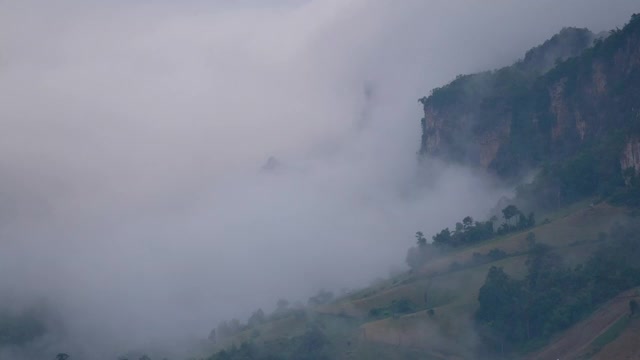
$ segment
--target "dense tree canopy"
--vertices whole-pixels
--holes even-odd
[[[609,238],[589,259],[586,263],[572,269],[566,266],[562,260],[548,245],[534,244],[530,251],[526,262],[527,274],[524,279],[517,280],[511,277],[500,268],[492,267],[488,272],[485,283],[480,290],[478,297],[479,307],[476,313],[476,318],[487,338],[493,339],[495,348],[501,348],[505,345],[520,347],[540,339],[544,339],[558,331],[566,328],[578,321],[600,304],[627,289],[640,285],[640,264],[637,260],[640,256],[640,225],[632,224],[613,229]]]

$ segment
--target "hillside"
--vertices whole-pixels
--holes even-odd
[[[640,323],[636,317],[630,317],[628,304],[631,299],[640,299],[640,292],[637,288],[621,293],[587,318],[556,338],[549,346],[526,357],[527,360],[544,359],[621,359],[636,358],[640,353],[640,349],[637,336]]]
[[[290,347],[291,339],[303,337],[310,327],[319,326],[326,337],[329,359],[366,359],[368,354],[375,353],[377,359],[473,359],[480,343],[473,321],[473,315],[477,308],[478,291],[484,283],[487,272],[492,266],[499,266],[521,278],[525,275],[527,254],[525,238],[528,232],[522,232],[499,238],[474,247],[464,248],[424,266],[420,271],[405,273],[323,304],[301,311],[292,309],[290,313],[257,326],[253,326],[220,343],[218,349],[238,346],[244,342],[275,347],[281,353]],[[630,220],[628,210],[604,204],[594,207],[585,205],[557,217],[530,230],[535,233],[540,242],[551,246],[572,264],[584,262],[600,244],[597,234],[615,225]],[[464,264],[474,253],[483,252],[490,249],[500,249],[510,255],[502,259],[484,264],[456,267],[451,264]],[[610,325],[610,321],[595,326],[591,321],[590,329],[595,335],[589,338],[585,346]],[[617,306],[616,319],[627,309],[623,306]],[[611,305],[605,305],[601,311],[610,314]]]
[[[290,307],[283,302],[271,316],[257,311],[245,326],[236,321],[213,332],[207,352],[219,351],[209,359],[475,359],[479,358],[574,359],[611,359],[637,355],[640,350],[636,343],[640,327],[637,317],[629,317],[630,299],[637,299],[640,274],[637,214],[640,192],[640,16],[634,15],[627,26],[599,39],[586,29],[568,28],[529,52],[517,64],[494,71],[462,76],[420,100],[423,106],[421,155],[425,157],[436,157],[485,169],[507,182],[520,183],[513,203],[503,210],[504,220],[475,221],[470,217],[432,237],[417,233],[417,246],[410,250],[407,260],[412,270],[335,298],[323,292],[310,299],[308,306]],[[505,210],[513,204],[538,211],[544,220],[536,222],[533,212],[527,217],[515,207],[515,225]],[[531,184],[520,184],[522,175],[535,169],[538,173]]]

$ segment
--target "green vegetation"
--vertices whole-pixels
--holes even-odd
[[[213,359],[297,359],[305,335],[309,337],[309,329],[315,325],[326,341],[311,354],[317,358],[375,358],[386,359],[402,357],[420,359],[459,356],[473,350],[468,347],[459,348],[446,341],[481,334],[482,343],[491,353],[490,358],[495,358],[495,352],[519,350],[523,351],[542,344],[551,336],[588,315],[605,301],[618,294],[619,286],[605,287],[604,284],[624,284],[624,278],[615,267],[610,275],[605,270],[609,265],[603,259],[623,265],[620,248],[630,250],[626,256],[633,257],[633,249],[618,239],[628,238],[629,244],[637,241],[623,234],[640,233],[625,226],[617,226],[610,235],[598,234],[599,229],[620,216],[619,209],[601,205],[594,211],[584,204],[554,217],[553,223],[541,225],[530,231],[518,231],[486,241],[445,251],[429,244],[425,248],[441,252],[429,261],[443,263],[437,273],[412,272],[401,274],[351,294],[337,297],[320,296],[325,290],[313,296],[330,300],[299,311],[283,299],[274,313],[265,315],[265,322],[240,323],[240,331],[225,339],[219,339]],[[496,332],[498,321],[492,327],[478,320],[476,330],[468,319],[482,307],[478,297],[488,272],[495,278],[505,277],[507,286],[501,288],[524,302],[523,308],[515,305],[515,310],[527,309],[531,315],[531,338],[516,343],[508,342]],[[558,242],[551,248],[541,242],[552,243],[547,237],[558,233]],[[496,303],[514,304],[492,292]],[[594,301],[582,303],[580,294],[586,294]],[[547,307],[550,301],[559,298],[558,307]],[[425,236],[418,233],[415,239],[417,245]],[[530,276],[531,269],[537,269],[538,277]],[[499,319],[510,319],[510,315],[498,314]],[[517,216],[510,216],[511,225],[515,225]],[[571,261],[564,261],[560,255],[567,255]],[[512,317],[523,313],[513,312]],[[599,261],[590,260],[597,256]],[[597,255],[589,256],[595,250]]]
[[[500,150],[495,161],[491,165],[492,169],[502,176],[508,177],[517,175],[525,168],[538,163],[549,155],[546,149],[548,142],[540,132],[544,131],[530,121],[537,116],[537,109],[548,102],[548,98],[542,97],[540,80],[547,71],[563,61],[579,55],[583,51],[592,43],[593,34],[585,29],[566,28],[545,43],[527,52],[523,60],[511,66],[497,70],[468,75],[461,75],[448,85],[434,89],[429,97],[423,97],[420,101],[426,110],[433,109],[441,114],[446,114],[446,120],[449,125],[439,130],[445,147],[436,154],[460,162],[475,158],[474,154],[478,149],[469,146],[469,135],[484,133],[502,127],[507,118],[510,131],[510,139]],[[423,144],[421,152],[426,154],[425,139],[433,129],[427,129],[423,119]],[[466,123],[470,118],[472,123]]]
[[[527,275],[523,280],[517,280],[512,278],[500,268],[494,266],[489,270],[485,283],[480,290],[478,297],[479,307],[476,313],[476,318],[485,336],[485,341],[495,350],[507,348],[516,349],[526,349],[532,345],[541,343],[557,332],[567,328],[591,312],[598,306],[624,290],[640,285],[640,264],[636,261],[640,253],[640,225],[635,224],[614,228],[608,240],[591,256],[587,262],[572,269],[565,266],[561,258],[550,247],[540,244],[534,245],[527,258]]]
[[[418,306],[409,300],[407,299],[403,299],[399,300],[395,300],[389,305],[384,307],[378,308],[373,308],[369,311],[369,315],[373,317],[384,317],[395,316],[412,313],[418,310]]]
[[[428,243],[422,232],[416,232],[417,247],[409,249],[406,259],[407,264],[413,269],[417,269],[433,258],[453,249],[467,246],[489,240],[499,236],[531,228],[536,225],[535,215],[532,211],[527,217],[514,205],[508,205],[502,211],[504,222],[494,232],[494,224],[498,219],[494,217],[487,221],[481,222],[476,221],[470,216],[464,217],[461,222],[456,223],[455,230],[444,229],[432,237],[432,242]],[[504,258],[508,255],[497,249],[487,254],[474,254],[474,260],[467,265],[479,264]]]

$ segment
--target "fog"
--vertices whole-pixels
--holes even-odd
[[[421,108],[416,100],[460,74],[508,65],[565,26],[587,27],[596,32],[623,25],[638,6],[633,0],[422,1],[416,0],[212,1],[72,1],[0,0],[0,293],[8,306],[19,307],[42,301],[56,309],[65,332],[58,334],[67,348],[102,358],[150,343],[204,336],[221,320],[245,317],[259,306],[269,312],[279,298],[302,301],[320,289],[359,288],[401,266],[417,230],[430,234],[467,215],[482,217],[501,195],[509,191],[475,170],[431,162],[419,167],[416,154],[419,147]]]

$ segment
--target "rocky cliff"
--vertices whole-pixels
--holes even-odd
[[[485,168],[505,178],[514,177],[529,169],[580,155],[590,149],[599,149],[589,155],[607,157],[607,162],[615,163],[618,172],[630,167],[640,170],[640,144],[636,135],[640,132],[640,15],[635,15],[623,29],[614,31],[604,38],[594,40],[594,35],[586,29],[565,29],[542,45],[529,51],[522,60],[511,66],[490,72],[461,76],[446,86],[434,90],[430,96],[419,99],[423,106],[421,154],[439,157]]]

